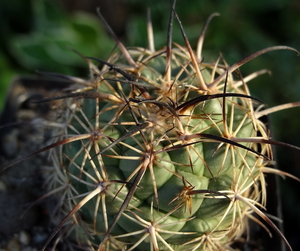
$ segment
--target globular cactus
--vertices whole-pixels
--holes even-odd
[[[52,240],[60,229],[65,228],[68,237],[79,245],[89,250],[231,250],[230,244],[244,233],[249,219],[254,219],[253,212],[278,232],[289,247],[287,242],[276,226],[259,208],[263,208],[266,202],[266,192],[265,173],[281,173],[272,167],[272,144],[281,144],[270,139],[269,131],[260,119],[273,109],[262,110],[264,103],[250,95],[247,82],[265,72],[259,71],[243,78],[236,73],[241,65],[264,53],[275,50],[297,50],[284,46],[275,46],[261,50],[230,66],[221,58],[214,62],[204,62],[202,56],[202,46],[207,25],[215,14],[211,15],[200,36],[196,52],[192,50],[181,24],[173,9],[170,16],[170,28],[175,16],[180,26],[184,44],[172,44],[171,27],[168,34],[166,47],[156,51],[152,44],[147,48],[126,48],[116,39],[119,50],[105,60],[84,56],[90,68],[90,78],[86,80],[64,76],[74,82],[73,89],[64,95],[42,100],[42,102],[60,100],[61,107],[55,122],[55,134],[62,138],[37,152],[49,150],[54,167],[47,174],[46,179],[50,193],[60,197],[60,204],[56,214],[61,220],[46,245]],[[113,36],[113,31],[102,20]],[[275,110],[297,105],[291,104]],[[99,69],[96,64],[103,65]]]

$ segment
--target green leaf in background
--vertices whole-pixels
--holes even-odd
[[[30,70],[40,69],[50,71],[54,71],[69,74],[76,74],[75,67],[83,67],[87,64],[77,54],[71,51],[72,48],[86,56],[96,56],[102,58],[107,57],[109,51],[112,50],[111,42],[97,18],[87,13],[79,12],[71,16],[64,16],[63,13],[58,14],[61,10],[47,2],[36,2],[34,7],[36,11],[35,19],[36,27],[30,34],[22,35],[17,35],[12,37],[10,47],[12,55],[14,55],[22,66]]]

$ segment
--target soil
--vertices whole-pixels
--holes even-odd
[[[41,153],[17,163],[10,167],[6,168],[10,163],[27,155],[47,145],[52,139],[52,129],[44,125],[44,121],[56,115],[54,110],[50,108],[50,103],[34,103],[33,101],[49,96],[49,94],[61,90],[64,85],[67,86],[67,83],[31,78],[18,78],[12,82],[0,119],[0,167],[1,165],[0,177],[0,250],[15,251],[23,250],[28,251],[37,250],[41,249],[54,227],[50,222],[51,208],[55,206],[55,199],[51,197],[38,201],[47,192],[44,186],[43,168],[50,164],[46,152]],[[59,250],[69,250],[60,245]]]

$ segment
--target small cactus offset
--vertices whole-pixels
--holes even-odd
[[[208,23],[216,14],[210,16],[200,36],[196,50],[192,50],[173,5],[170,17],[170,27],[177,20],[185,43],[177,44],[172,42],[172,32],[169,28],[166,47],[156,51],[150,39],[149,48],[127,48],[117,39],[103,18],[99,15],[108,30],[116,40],[118,48],[107,60],[83,56],[90,68],[90,78],[86,80],[65,76],[75,84],[65,95],[53,97],[40,102],[60,100],[61,107],[55,122],[55,132],[60,138],[52,144],[26,157],[30,157],[39,152],[50,150],[53,167],[45,176],[50,193],[59,197],[60,204],[56,214],[60,221],[44,248],[45,248],[61,229],[65,230],[67,236],[78,245],[88,250],[233,250],[230,245],[246,231],[248,219],[254,219],[253,213],[258,215],[262,224],[268,225],[276,231],[290,249],[290,245],[273,222],[260,210],[266,204],[266,190],[265,173],[271,173],[289,175],[272,168],[273,159],[271,145],[288,145],[270,139],[268,128],[260,119],[271,112],[299,105],[295,103],[264,110],[264,102],[250,95],[247,82],[266,72],[262,70],[245,77],[238,75],[238,68],[259,55],[275,50],[296,50],[286,46],[275,46],[261,50],[230,66],[221,58],[214,62],[205,62],[202,57],[202,47]]]

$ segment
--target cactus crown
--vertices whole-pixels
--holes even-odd
[[[66,215],[50,237],[44,248],[63,226],[67,228],[71,237],[78,244],[91,250],[230,250],[230,244],[245,231],[248,218],[253,219],[252,212],[256,213],[277,232],[291,249],[285,238],[270,219],[258,209],[266,203],[265,173],[281,173],[271,168],[272,156],[271,144],[285,145],[270,139],[269,132],[260,118],[275,110],[263,110],[263,102],[251,96],[246,83],[267,71],[261,70],[243,78],[237,73],[240,66],[264,53],[275,50],[296,50],[286,46],[275,46],[261,50],[230,66],[221,57],[214,63],[204,62],[201,54],[205,32],[210,21],[217,13],[210,16],[199,38],[197,50],[192,50],[179,19],[175,14],[175,1],[171,14],[166,48],[156,51],[151,40],[149,48],[125,48],[112,32],[99,12],[100,17],[117,42],[120,52],[115,52],[106,60],[83,56],[89,66],[91,79],[85,80],[67,76],[63,76],[74,83],[74,88],[65,95],[53,97],[40,102],[61,100],[63,113],[57,119],[55,134],[61,137],[58,141],[18,161],[50,149],[54,168],[46,177],[50,192],[59,194],[61,203],[58,216]],[[175,17],[179,23],[185,46],[172,43],[171,26]],[[299,105],[295,103],[284,106],[279,106],[276,110]],[[98,68],[94,62],[103,66]]]

